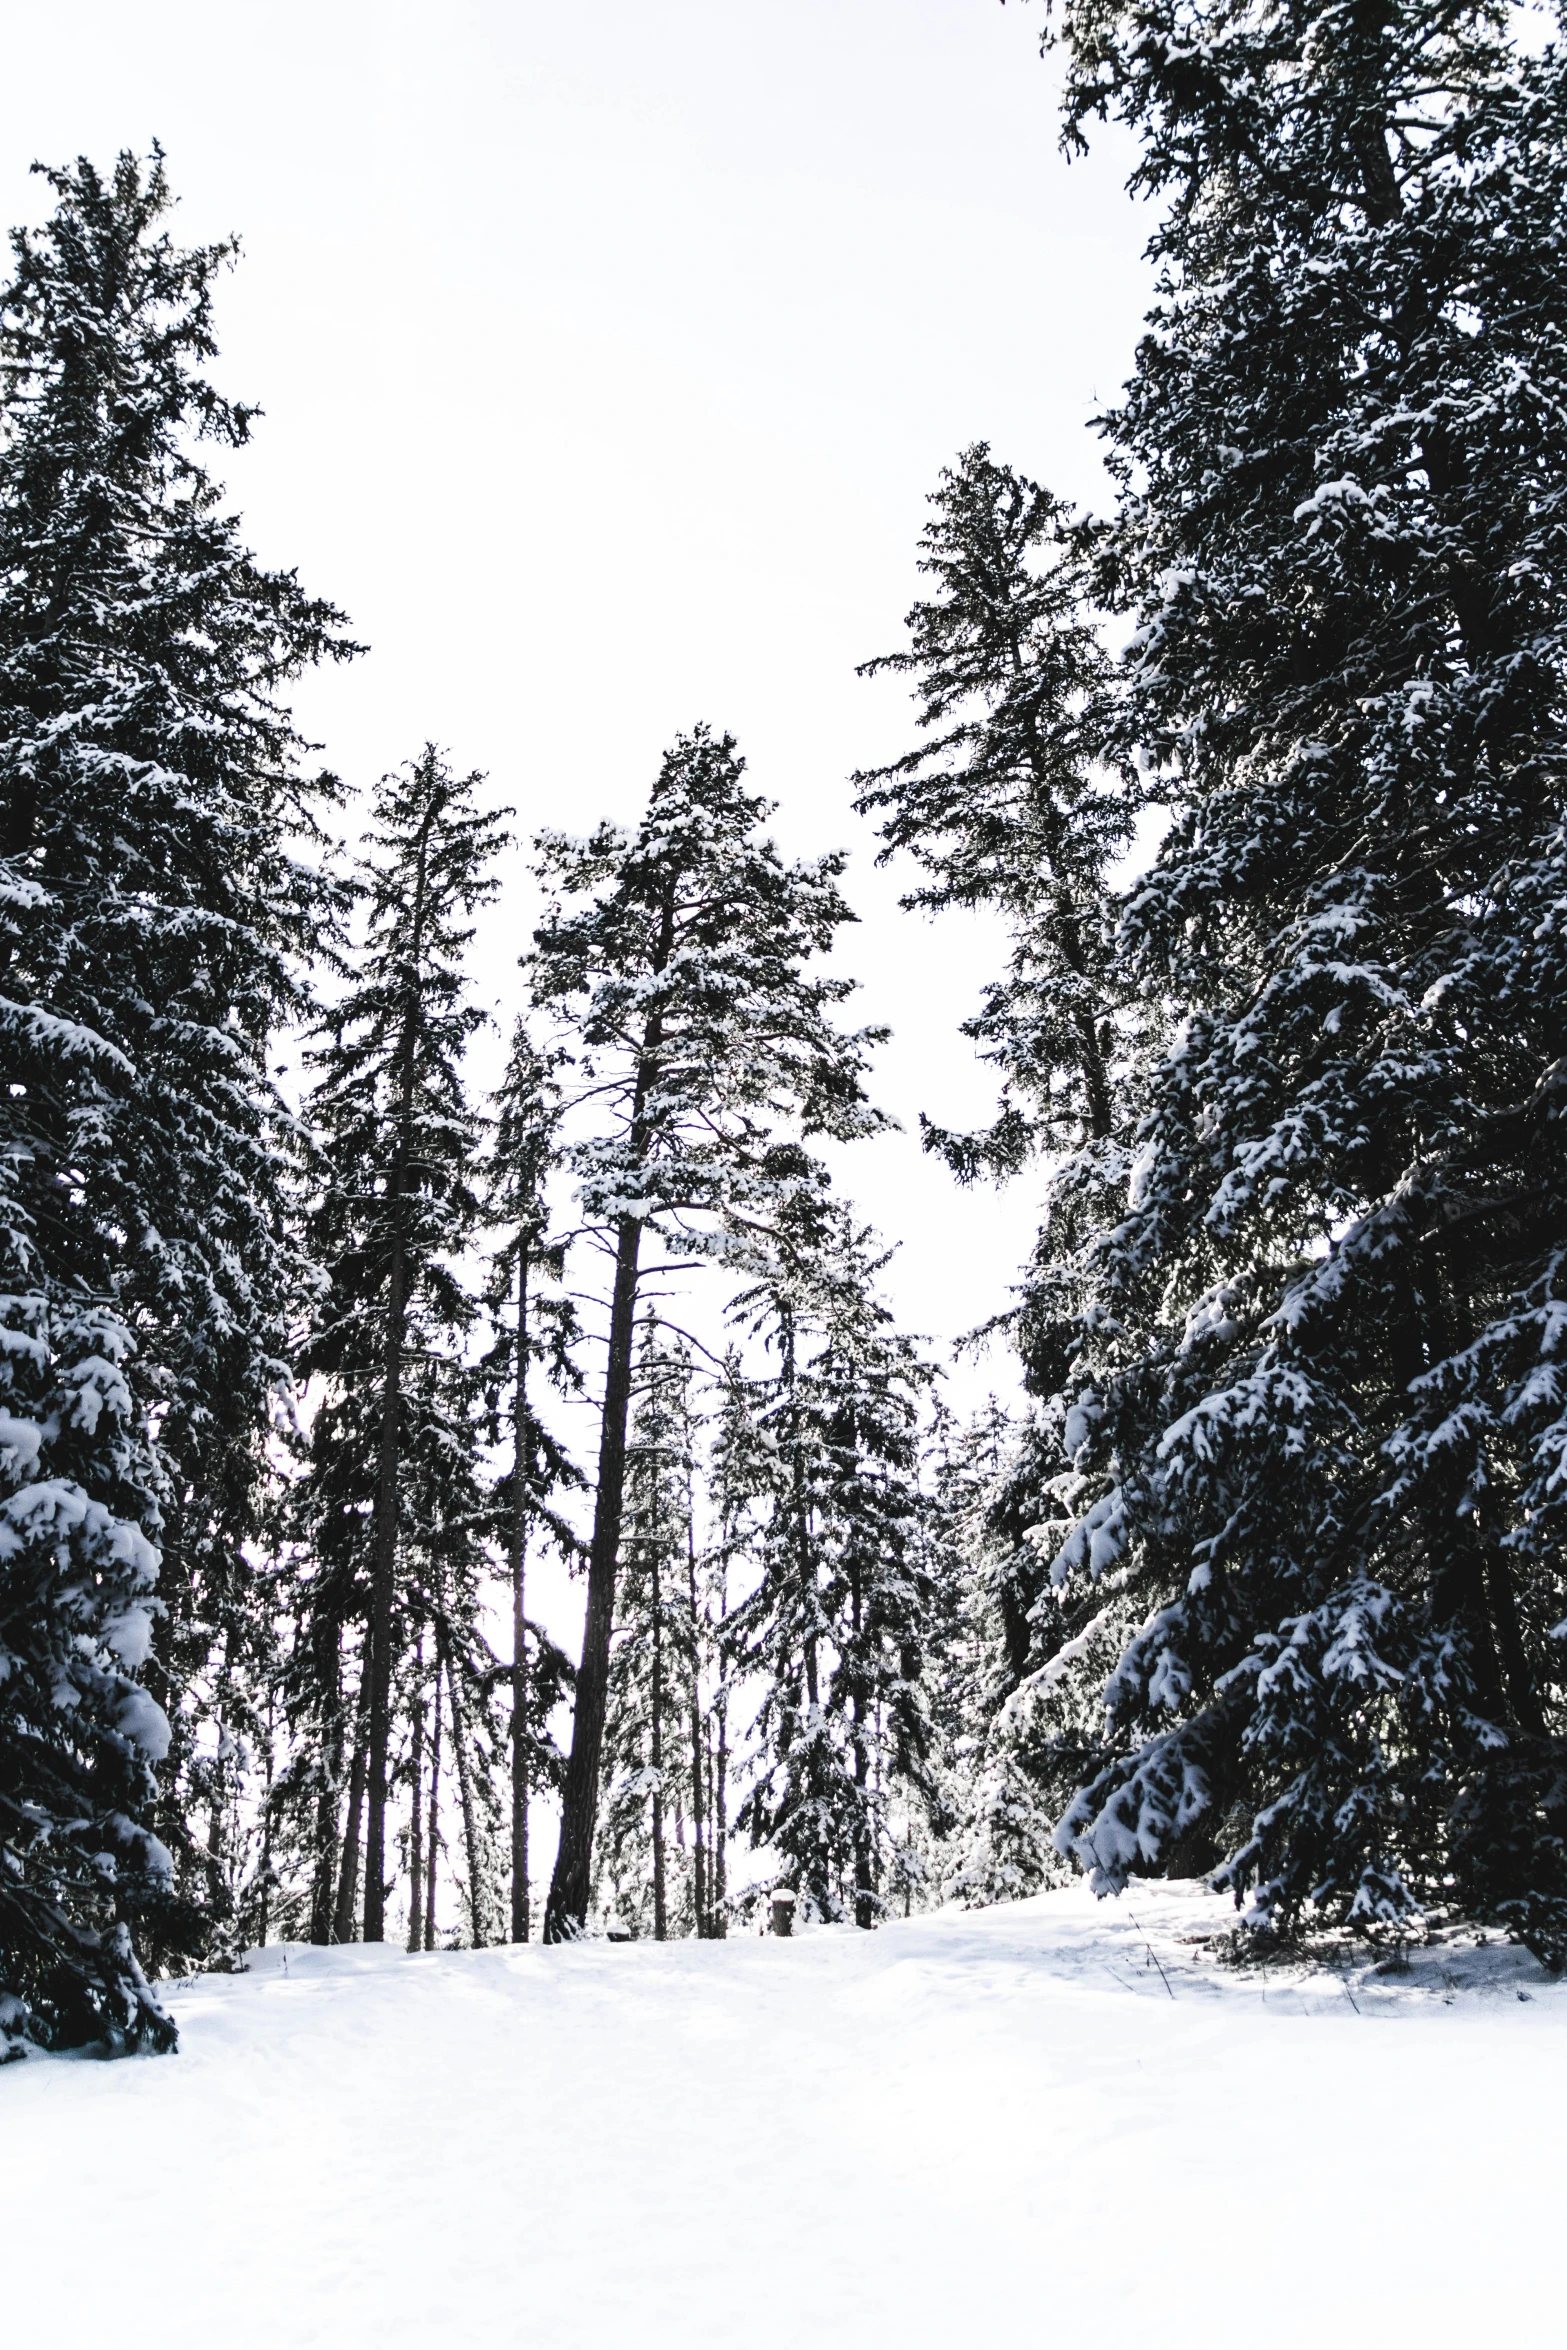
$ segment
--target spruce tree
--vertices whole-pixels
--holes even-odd
[[[703,1801],[692,1780],[690,1741],[700,1706],[693,1710],[699,1647],[695,1608],[695,1467],[697,1428],[689,1347],[667,1338],[655,1314],[648,1314],[638,1354],[635,1402],[628,1442],[626,1487],[604,1746],[606,1789],[595,1872],[622,1920],[662,1942],[673,1928],[700,1932],[705,1904],[697,1857],[682,1833],[688,1813],[699,1824]]]
[[[926,739],[890,765],[855,776],[860,811],[879,815],[887,858],[906,850],[929,875],[903,902],[926,912],[985,904],[1001,910],[1012,934],[1011,966],[964,1028],[1003,1073],[1003,1099],[990,1129],[975,1138],[926,1130],[962,1175],[1011,1172],[1032,1150],[1102,1141],[1111,1134],[1119,1000],[1106,870],[1129,843],[1139,790],[1103,765],[1110,671],[1091,609],[1085,606],[1085,566],[1095,535],[1047,492],[999,461],[979,442],[942,473],[918,559],[934,590],[909,610],[907,647],[864,664],[859,673],[909,675]]]
[[[501,1437],[502,1391],[509,1389],[509,1464],[496,1489],[497,1531],[506,1551],[512,1598],[511,1723],[511,1939],[524,1942],[530,1935],[529,1801],[535,1785],[558,1780],[559,1757],[546,1727],[569,1670],[562,1654],[526,1613],[526,1572],[530,1535],[541,1523],[564,1557],[575,1555],[576,1538],[550,1498],[563,1486],[581,1486],[580,1472],[539,1414],[531,1384],[541,1372],[562,1388],[581,1387],[573,1352],[579,1333],[575,1305],[562,1291],[566,1246],[550,1232],[549,1181],[558,1164],[561,1094],[556,1072],[519,1019],[493,1115],[486,1214],[500,1238],[491,1260],[487,1302],[495,1337],[484,1362],[494,1441]]]
[[[1174,821],[1121,927],[1129,978],[1175,1013],[1174,1039],[1129,1104],[1140,1123],[1125,1203],[1112,1220],[1077,1209],[1083,1243],[1037,1266],[1028,1329],[1045,1406],[1056,1590],[1121,1637],[1096,1746],[1061,1841],[1108,1888],[1136,1869],[1213,1866],[1263,1929],[1324,1917],[1373,1931],[1453,1900],[1506,1925],[1555,1964],[1567,1953],[1567,1747],[1564,1743],[1558,1334],[1563,1325],[1562,964],[1566,291],[1559,264],[1567,159],[1562,55],[1522,53],[1500,11],[1403,3],[1330,19],[1303,8],[1086,0],[1067,15],[1068,133],[1115,113],[1141,137],[1140,185],[1161,197],[1159,300],[1123,403],[1105,421],[1120,503],[1099,555],[1096,595],[1137,624],[1107,727],[1107,753],[1153,770]]]
[[[873,1131],[877,1121],[862,1093],[863,1056],[873,1033],[842,1034],[831,1017],[854,983],[808,970],[850,915],[837,886],[843,857],[787,864],[761,832],[768,804],[745,791],[733,740],[699,728],[667,753],[641,823],[630,832],[605,825],[586,842],[546,833],[539,842],[540,873],[555,895],[528,963],[536,1002],[572,1022],[587,1130],[572,1150],[585,1216],[613,1262],[584,1641],[564,1795],[561,1840],[545,1919],[548,1939],[580,1933],[587,1917],[620,1537],[638,1294],[649,1237],[673,1260],[736,1260],[800,1187],[793,1165],[771,1154],[781,1139],[824,1134],[843,1139]]]
[[[896,1854],[889,1800],[894,1781],[924,1791],[931,1743],[925,1665],[934,1601],[918,1477],[920,1404],[932,1374],[873,1291],[883,1262],[843,1206],[817,1197],[773,1271],[739,1300],[738,1311],[768,1339],[777,1367],[751,1405],[748,1451],[755,1529],[751,1543],[754,1588],[735,1610],[729,1633],[741,1665],[760,1676],[762,1691],[750,1749],[750,1779],[736,1824],[780,1856],[784,1875],[812,1915],[872,1927],[881,1912],[883,1871]]]
[[[319,1518],[321,1574],[304,1643],[318,1670],[317,1704],[330,1703],[340,1629],[356,1614],[365,1631],[361,1667],[365,1786],[364,1939],[383,1939],[387,1887],[386,1813],[392,1763],[394,1678],[414,1629],[438,1604],[413,1594],[399,1568],[404,1530],[416,1555],[436,1536],[448,1509],[464,1520],[479,1507],[466,1491],[476,1452],[475,1397],[459,1373],[464,1340],[478,1312],[457,1261],[482,1215],[475,1179],[479,1132],[463,1081],[464,1048],[486,1016],[468,999],[462,956],[472,934],[466,918],[494,893],[489,871],[503,819],[476,806],[479,776],[457,779],[432,745],[417,761],[382,780],[360,867],[366,930],[353,975],[312,1058],[320,1075],[310,1103],[324,1178],[310,1237],[331,1285],[304,1360],[324,1390],[313,1426],[314,1473],[305,1505]]]
[[[7,1828],[5,1871],[20,1899],[4,1948],[44,2036],[89,2037],[151,2010],[119,1929],[135,1916],[163,1950],[200,1948],[200,1916],[170,1901],[171,1861],[144,1833],[151,1792],[117,1725],[136,1716],[142,1752],[168,1753],[158,1822],[190,1894],[206,1875],[184,1827],[209,1665],[253,1659],[265,1644],[243,1544],[256,1533],[270,1422],[287,1387],[287,1342],[305,1280],[287,1225],[287,1130],[267,1063],[275,1031],[302,1011],[301,973],[327,913],[299,741],[280,696],[305,666],[348,651],[335,612],[252,559],[197,453],[200,440],[242,445],[254,416],[210,384],[212,286],[233,246],[180,249],[162,226],[170,200],[158,152],[145,164],[125,154],[106,180],[87,161],[47,175],[57,206],[42,228],[13,237],[14,274],[0,298],[0,1020],[8,1081],[0,1111],[0,1289],[20,1430],[44,1415],[8,1452],[11,1504],[28,1536],[5,1563],[4,1785],[33,1791]],[[33,1710],[41,1666],[81,1633],[81,1687],[74,1703]],[[89,1780],[122,1825],[96,1874],[66,1860],[101,1801],[77,1801]],[[127,1633],[105,1653],[112,1626],[136,1616],[159,1549],[163,1560],[150,1649]],[[131,1664],[161,1700],[171,1740],[122,1683]],[[61,1516],[45,1535],[35,1472],[46,1459]],[[69,1808],[51,1815],[46,1783]]]

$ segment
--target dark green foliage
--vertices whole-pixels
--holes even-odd
[[[53,1350],[98,1327],[88,1359],[113,1364],[120,1440],[133,1455],[155,1429],[153,1452],[133,1474],[86,1447],[80,1507],[127,1514],[164,1553],[151,1655],[136,1660],[173,1726],[156,1816],[176,1861],[181,1899],[161,1898],[146,1928],[163,1951],[199,1950],[206,1873],[186,1830],[220,1728],[214,1717],[224,1671],[266,1648],[244,1547],[260,1524],[269,1428],[287,1389],[287,1337],[307,1280],[287,1223],[288,1132],[266,1062],[274,1032],[301,1011],[301,975],[331,904],[315,863],[300,743],[280,695],[309,663],[348,652],[335,612],[252,560],[195,453],[199,438],[242,444],[252,417],[210,386],[212,282],[233,248],[178,249],[160,226],[170,200],[157,153],[147,165],[124,155],[107,181],[85,162],[48,175],[58,206],[44,228],[14,237],[15,273],[0,299],[0,1030],[8,1082],[0,1112],[0,1279],[19,1362],[37,1338],[55,1366],[42,1380],[97,1378]],[[19,1646],[54,1640],[47,1588],[39,1584],[5,1604]],[[59,1737],[66,1782],[97,1734],[84,1701],[69,1737],[62,1714],[34,1722],[37,1737]],[[68,1983],[50,2031],[67,2036],[91,2023]],[[140,1905],[129,1888],[140,1830],[127,1827],[121,1867],[126,1917]],[[122,1783],[126,1821],[148,1816],[135,1770]],[[36,1981],[43,1960],[20,1945],[6,1959]],[[36,1876],[52,1847],[40,1835],[27,1866]]]
[[[1563,1614],[1560,1347],[1567,1168],[1562,1148],[1564,667],[1567,498],[1567,111],[1560,55],[1524,56],[1490,10],[1393,4],[1327,19],[1305,8],[1084,1],[1065,12],[1069,130],[1113,112],[1143,140],[1140,182],[1162,200],[1160,297],[1122,405],[1104,420],[1119,512],[1091,550],[1091,598],[1136,627],[1099,729],[1106,768],[1143,771],[1173,817],[1163,849],[1124,907],[1118,951],[1125,984],[1170,1013],[1170,1042],[1125,1080],[1120,1199],[1104,1162],[1068,1161],[1055,1177],[1020,1327],[1043,1410],[1029,1479],[1051,1576],[1030,1672],[1082,1780],[1061,1839],[1110,1888],[1134,1870],[1215,1867],[1263,1928],[1327,1917],[1375,1930],[1428,1903],[1462,1901],[1554,1956],[1562,1949]],[[1120,1649],[1090,1754],[1075,1664],[1091,1637]]]
[[[754,1587],[733,1611],[728,1634],[740,1667],[760,1675],[762,1696],[752,1740],[750,1781],[736,1824],[778,1853],[784,1876],[816,1916],[872,1926],[884,1907],[884,1881],[902,1846],[890,1827],[894,1791],[931,1789],[926,1649],[935,1618],[932,1566],[918,1481],[920,1402],[933,1374],[873,1292],[880,1259],[843,1209],[823,1199],[788,1257],[741,1301],[738,1311],[772,1348],[777,1370],[752,1386],[746,1422],[731,1426],[727,1478],[749,1483]]]
[[[299,1600],[292,1700],[296,1727],[313,1758],[296,1757],[292,1782],[318,1799],[316,1935],[329,1938],[327,1889],[338,1835],[338,1790],[357,1735],[366,1753],[366,1937],[379,1939],[386,1878],[384,1815],[393,1766],[394,1688],[422,1623],[468,1626],[475,1603],[476,1550],[488,1519],[477,1481],[476,1381],[464,1365],[464,1343],[478,1313],[457,1260],[482,1216],[476,1181],[479,1127],[463,1086],[464,1049],[485,1016],[468,1000],[462,965],[470,911],[493,891],[487,873],[502,819],[474,805],[479,778],[455,779],[431,746],[417,762],[382,781],[360,871],[366,930],[348,986],[312,1059],[320,1074],[310,1105],[321,1182],[308,1233],[328,1286],[302,1362],[319,1390],[310,1432],[311,1470],[296,1499],[306,1586]],[[343,1641],[359,1627],[357,1731],[342,1689]]]
[[[527,964],[537,1005],[572,1025],[572,1054],[592,1120],[570,1153],[587,1225],[614,1260],[583,1654],[565,1791],[562,1836],[545,1925],[551,1939],[579,1933],[587,1915],[622,1510],[638,1294],[649,1242],[671,1259],[751,1265],[791,1203],[817,1181],[802,1141],[820,1133],[842,1140],[875,1131],[881,1121],[863,1097],[864,1056],[876,1032],[842,1033],[833,1016],[855,983],[812,967],[851,915],[838,887],[842,856],[787,864],[761,830],[769,805],[747,791],[733,740],[699,727],[666,754],[642,821],[632,833],[604,825],[585,842],[550,833],[539,838],[540,874],[555,895]]]

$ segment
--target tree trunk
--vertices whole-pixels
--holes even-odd
[[[561,1833],[545,1918],[546,1942],[574,1939],[585,1929],[591,1884],[591,1863],[607,1702],[616,1577],[623,1507],[642,1216],[623,1216],[619,1220],[589,1571],[583,1651],[577,1683],[572,1742],[563,1794]],[[634,1167],[643,1165],[651,1143],[646,1104],[659,1066],[664,1030],[663,1013],[655,1011],[646,1025],[634,1086],[629,1127],[629,1156]],[[673,948],[676,877],[671,875],[662,907],[659,937],[649,962],[654,977],[665,969]]]
[[[265,1741],[265,1771],[261,1820],[262,1838],[260,1868],[258,1946],[264,1948],[268,1939],[272,1869],[275,1691],[269,1687]]]
[[[312,1667],[322,1719],[323,1748],[316,1797],[314,1828],[315,1865],[313,1875],[310,1938],[312,1945],[325,1946],[332,1942],[335,1890],[339,1844],[338,1798],[342,1775],[344,1738],[341,1686],[340,1631],[335,1621],[323,1614],[313,1622],[311,1633]]]
[[[652,1807],[654,1938],[661,1943],[667,1936],[667,1894],[663,1773],[662,1603],[659,1558],[655,1540],[651,1558],[653,1638],[651,1690],[651,1757],[654,1776]]]
[[[608,1689],[610,1648],[624,1491],[642,1219],[625,1217],[619,1225],[593,1527],[589,1560],[586,1620],[562,1810],[561,1834],[545,1918],[545,1940],[552,1943],[575,1938],[585,1928],[590,1891],[590,1870]]]
[[[513,1608],[512,1709],[511,1938],[515,1943],[529,1940],[529,1870],[528,1831],[529,1770],[525,1588],[529,1490],[528,1482],[531,1469],[527,1393],[528,1351],[528,1252],[526,1240],[519,1236],[513,1434],[513,1499],[510,1558]]]
[[[452,1742],[463,1821],[468,1877],[468,1900],[472,1948],[484,1948],[486,1941],[486,1922],[484,1914],[480,1844],[469,1751],[460,1692],[460,1678],[448,1644],[444,1643],[451,1716]]]
[[[423,1945],[425,1952],[433,1952],[436,1946],[436,1893],[439,1845],[439,1788],[441,1757],[441,1662],[438,1649],[432,1707],[431,1766],[425,1869],[425,1904]]]
[[[421,1945],[423,1861],[423,1747],[424,1709],[422,1691],[423,1638],[421,1629],[415,1648],[415,1693],[411,1725],[411,1786],[409,1861],[409,1918],[407,1950],[417,1952]]]
[[[341,1944],[353,1941],[359,1874],[361,1821],[366,1787],[366,1747],[363,1716],[361,1712],[356,1728],[351,1771],[348,1808],[333,1925],[332,1941]]]
[[[712,1894],[714,1938],[727,1938],[727,1767],[728,1657],[724,1642],[724,1626],[727,1615],[727,1558],[721,1566],[719,1592],[718,1681],[714,1713],[715,1734],[714,1789],[712,1808],[713,1883]]]
[[[852,1707],[857,1803],[855,1842],[855,1922],[858,1929],[870,1931],[875,1924],[873,1853],[871,1834],[871,1800],[869,1756],[863,1689],[855,1688]],[[851,1574],[851,1634],[863,1674],[861,1593],[858,1572]]]
[[[691,1795],[693,1842],[693,1901],[694,1929],[697,1937],[708,1938],[710,1928],[705,1848],[704,1789],[701,1690],[701,1653],[694,1531],[694,1498],[688,1476],[687,1493],[687,1530],[688,1598],[691,1641],[690,1724],[691,1748]]]

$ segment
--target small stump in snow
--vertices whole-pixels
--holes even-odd
[[[789,1937],[792,1933],[792,1924],[796,1901],[796,1894],[786,1888],[774,1892],[771,1898],[772,1931],[776,1936]]]

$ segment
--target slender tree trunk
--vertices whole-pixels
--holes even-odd
[[[261,1821],[262,1842],[261,1846],[258,1930],[260,1947],[266,1947],[268,1938],[272,1868],[275,1691],[269,1686],[264,1756],[265,1772]]]
[[[561,1835],[546,1912],[545,1939],[551,1943],[574,1938],[585,1928],[590,1891],[590,1871],[607,1700],[616,1575],[622,1521],[642,1219],[626,1217],[619,1226],[588,1582],[587,1606],[582,1659],[577,1682],[572,1741],[563,1796]]]
[[[426,892],[429,836],[437,805],[433,798],[419,831],[411,937],[409,989],[401,1031],[398,1121],[388,1187],[392,1240],[383,1346],[382,1403],[375,1518],[375,1547],[370,1620],[369,1797],[363,1939],[383,1941],[386,1891],[385,1820],[388,1795],[393,1622],[398,1538],[401,1393],[409,1296],[408,1234],[406,1214],[418,1037],[424,1011],[418,992]]]
[[[691,1795],[693,1842],[693,1896],[694,1928],[698,1937],[707,1938],[710,1929],[705,1846],[704,1789],[701,1690],[701,1653],[694,1530],[694,1497],[688,1473],[687,1492],[687,1551],[689,1616],[691,1640],[690,1721],[691,1753]]]
[[[653,1636],[651,1690],[651,1755],[654,1778],[652,1817],[654,1918],[654,1938],[661,1943],[667,1936],[665,1825],[663,1776],[662,1597],[658,1551],[655,1541],[651,1561]]]
[[[333,1940],[340,1944],[353,1941],[359,1877],[361,1824],[366,1786],[366,1750],[364,1718],[361,1711],[356,1727],[350,1782],[348,1809],[333,1926]]]
[[[875,1923],[873,1857],[871,1826],[872,1795],[870,1782],[869,1747],[863,1689],[856,1687],[852,1702],[856,1793],[855,1872],[855,1924],[862,1930],[871,1930]],[[851,1637],[863,1672],[861,1595],[858,1572],[851,1574]]]
[[[409,1919],[407,1947],[410,1952],[418,1952],[421,1942],[423,1861],[423,1753],[424,1707],[422,1691],[423,1635],[422,1628],[415,1643],[415,1691],[411,1723],[411,1788],[409,1854]]]
[[[393,1608],[397,1556],[400,1398],[407,1306],[405,1253],[400,1240],[394,1252],[388,1301],[382,1389],[382,1422],[378,1467],[375,1556],[369,1636],[370,1696],[369,1814],[366,1857],[365,1940],[378,1942],[384,1938],[385,1866],[385,1817],[388,1787]]]
[[[425,1867],[425,1902],[423,1947],[427,1953],[436,1949],[436,1897],[439,1847],[439,1790],[441,1759],[441,1659],[437,1649],[435,1681],[432,1702],[431,1763]]]
[[[310,1942],[323,1947],[332,1941],[339,1835],[338,1801],[343,1769],[344,1731],[341,1685],[340,1630],[335,1621],[323,1614],[311,1626],[312,1665],[322,1720],[323,1749],[316,1798],[314,1826],[315,1865],[313,1875]]]
[[[723,1632],[727,1616],[727,1557],[720,1566],[718,1635],[717,1650],[718,1682],[714,1710],[715,1732],[714,1798],[711,1812],[713,1837],[713,1937],[727,1939],[727,1879],[728,1655]]]
[[[619,1219],[589,1570],[586,1618],[562,1808],[561,1834],[545,1915],[545,1940],[555,1942],[574,1938],[585,1929],[591,1884],[591,1863],[607,1702],[616,1577],[623,1508],[642,1216]],[[663,1013],[655,1011],[646,1026],[631,1104],[629,1154],[633,1166],[644,1165],[651,1143],[646,1102],[660,1065],[664,1031]],[[662,910],[659,937],[649,962],[654,978],[666,968],[673,947],[676,879],[671,875]]]
[[[529,1940],[529,1823],[528,1682],[526,1636],[526,1558],[528,1527],[529,1481],[531,1472],[527,1388],[528,1360],[528,1250],[526,1238],[519,1236],[513,1434],[513,1500],[510,1550],[513,1614],[512,1713],[511,1938],[515,1943]]]
[[[449,1645],[445,1646],[453,1750],[463,1822],[467,1863],[471,1945],[475,1948],[485,1947],[487,1933],[483,1898],[482,1861],[470,1755],[460,1691],[460,1678]]]

